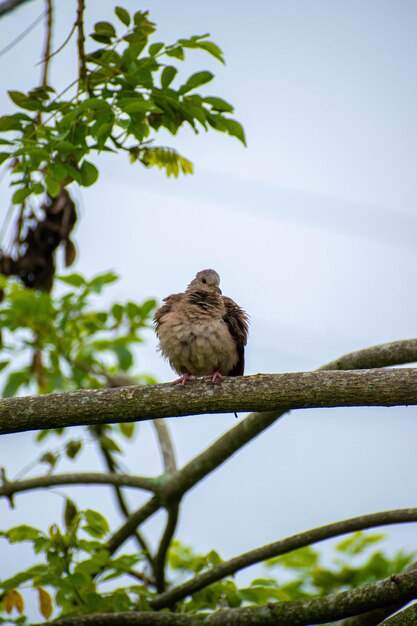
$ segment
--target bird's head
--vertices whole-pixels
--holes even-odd
[[[222,293],[219,286],[220,282],[220,278],[218,274],[215,270],[211,269],[205,269],[197,273],[195,277],[188,286],[186,291],[200,290],[207,291],[213,293],[221,294]]]

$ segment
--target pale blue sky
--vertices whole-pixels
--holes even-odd
[[[198,269],[213,267],[221,274],[223,292],[239,301],[251,315],[251,332],[247,354],[247,373],[311,369],[346,352],[377,343],[415,336],[417,236],[416,118],[417,4],[411,0],[290,1],[168,2],[156,1],[123,3],[128,9],[148,7],[159,28],[155,40],[173,41],[180,37],[207,32],[225,50],[226,68],[201,54],[188,55],[183,75],[199,69],[213,69],[217,78],[203,92],[224,97],[236,105],[236,116],[247,128],[248,148],[222,135],[184,133],[174,139],[163,135],[159,142],[172,144],[195,162],[195,176],[176,181],[164,179],[161,173],[130,166],[124,157],[101,159],[101,179],[95,187],[77,192],[82,216],[76,235],[81,254],[76,268],[88,274],[112,268],[124,278],[113,292],[113,297],[138,300],[151,295],[159,298],[183,289]],[[340,409],[297,412],[278,423],[188,496],[178,534],[201,550],[216,546],[225,557],[297,531],[352,515],[415,504],[417,409]],[[171,421],[181,463],[208,445],[213,438],[235,423],[232,416],[204,416]],[[0,61],[3,88],[23,89],[32,86],[40,70],[34,66],[41,31],[40,27]],[[34,1],[0,21],[0,40],[6,44],[41,12],[41,3]],[[158,471],[154,453],[149,451],[149,430],[145,426],[129,452],[129,463],[137,472]],[[155,352],[155,338],[150,334],[147,346],[138,352],[138,367],[169,381],[174,374]],[[17,522],[21,506],[43,524],[44,509],[36,508],[40,495],[18,497],[16,513],[0,502],[5,527]],[[3,459],[17,467],[16,446],[26,457],[33,454],[32,434],[0,440]],[[415,528],[405,525],[390,532],[391,547],[416,548]],[[61,3],[55,46],[62,42],[73,21],[73,2]],[[63,87],[74,78],[75,68],[69,53],[53,71]],[[88,3],[91,22],[111,15],[112,2]],[[79,497],[86,505],[103,504],[103,489],[87,490]],[[45,502],[58,510],[62,503],[55,495],[45,495]],[[4,190],[0,191],[1,211],[6,209]],[[4,95],[0,95],[1,108],[10,107]]]

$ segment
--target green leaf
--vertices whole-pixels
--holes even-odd
[[[208,96],[210,97],[205,97],[203,100],[204,102],[210,104],[213,109],[218,111],[231,113],[234,111],[234,107],[226,101],[221,98]]]
[[[209,82],[214,78],[214,74],[208,71],[201,71],[192,75],[180,89],[178,93],[182,94],[186,93],[200,86]]]
[[[165,89],[169,86],[175,77],[178,71],[174,66],[166,66],[163,70],[161,74],[161,86],[164,90]]]
[[[11,397],[15,396],[21,386],[28,384],[30,380],[30,372],[27,370],[21,371],[11,372],[8,377],[6,384],[3,390],[3,398]]]
[[[111,309],[111,313],[114,318],[117,322],[120,322],[123,316],[124,311],[124,307],[120,304],[119,303],[115,303],[112,307]]]
[[[0,164],[1,164],[5,161],[11,157],[11,154],[7,152],[0,152]]]
[[[131,20],[129,12],[125,9],[121,7],[116,7],[115,9],[115,13],[116,15],[123,24],[128,27],[130,24]]]
[[[76,273],[74,273],[64,276],[60,276],[56,277],[62,282],[69,285],[77,288],[82,287],[87,285],[87,282],[84,277],[80,274]]]
[[[119,426],[120,430],[124,437],[128,439],[132,439],[134,435],[135,429],[135,423],[133,422],[123,422],[119,424]]]
[[[99,35],[103,35],[107,37],[116,37],[116,31],[114,27],[111,23],[104,21],[99,21],[101,22],[97,22],[94,26],[94,32]]]
[[[20,188],[15,191],[12,197],[12,203],[15,204],[20,204],[24,202],[25,200],[32,192],[31,190],[25,187],[24,188]]]
[[[345,552],[350,555],[356,555],[361,553],[368,547],[373,544],[381,541],[385,536],[381,534],[367,534],[359,531],[350,535],[345,539],[340,542],[336,545],[336,549],[340,552]]]
[[[95,291],[101,291],[102,287],[106,285],[109,285],[119,280],[119,276],[113,272],[105,272],[107,273],[100,274],[96,276],[90,281],[88,282],[88,286]]]
[[[167,56],[176,58],[180,60],[184,60],[184,52],[182,47],[181,46],[177,46],[166,50],[166,52]]]
[[[84,512],[86,523],[83,528],[87,533],[96,538],[101,538],[105,536],[110,530],[109,525],[106,519],[99,513],[90,509],[89,509]]]
[[[199,48],[204,50],[224,64],[225,62],[222,50],[213,42],[209,41],[203,41],[198,43]]]
[[[97,169],[90,161],[84,160],[81,166],[80,170],[82,183],[81,184],[86,187],[93,185],[97,181],[99,173]]]
[[[64,512],[64,522],[67,529],[71,527],[74,520],[77,514],[77,508],[75,504],[71,499],[67,498],[66,500]]]
[[[80,440],[71,440],[66,443],[65,450],[66,456],[71,459],[75,459],[79,452],[81,451],[82,447],[82,441]]]
[[[243,128],[241,124],[235,120],[223,118],[222,121],[222,125],[224,125],[226,131],[230,136],[234,136],[237,138],[246,146],[246,142],[245,133]]]
[[[130,350],[129,350],[124,346],[119,345],[115,345],[113,350],[116,355],[118,360],[118,364],[121,370],[124,371],[128,370],[133,364],[133,356]]]
[[[13,103],[22,108],[26,108],[26,106],[28,99],[29,99],[27,95],[19,91],[8,91],[8,94]]]
[[[150,56],[154,56],[158,54],[164,47],[164,43],[158,42],[159,43],[155,43],[149,46],[149,52]]]
[[[51,176],[46,176],[45,179],[45,184],[49,195],[53,197],[57,197],[61,190],[61,183]]]
[[[32,541],[36,539],[42,535],[42,532],[38,529],[31,527],[27,525],[21,525],[10,529],[6,531],[5,535],[8,539],[10,543],[14,543],[26,541]]]

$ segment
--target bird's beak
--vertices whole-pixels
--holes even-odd
[[[220,288],[218,286],[217,290],[220,295],[222,295],[222,292]]]

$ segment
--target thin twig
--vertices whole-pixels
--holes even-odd
[[[179,511],[179,500],[167,506],[167,519],[166,526],[162,535],[157,552],[155,556],[155,580],[158,593],[162,593],[165,589],[165,574],[167,555],[177,527]],[[165,473],[173,473],[177,469],[175,453],[173,444],[166,421],[162,419],[153,420],[153,425],[158,439],[163,461]]]
[[[165,529],[161,539],[157,553],[155,557],[155,575],[156,589],[158,593],[162,593],[165,589],[166,584],[165,573],[167,554],[178,523],[179,507],[179,503],[170,506],[167,512],[167,521]]]
[[[43,56],[43,61],[41,81],[41,86],[45,88],[48,84],[48,78],[51,53],[52,32],[53,28],[53,0],[46,0],[46,7],[47,5],[46,13],[47,19],[45,40]]]
[[[177,468],[175,451],[174,447],[167,423],[164,419],[155,419],[152,423],[156,433],[162,457],[165,473],[174,472]]]
[[[78,0],[77,3],[77,20],[76,20],[78,32],[77,44],[78,48],[79,82],[79,90],[85,90],[87,85],[87,75],[86,66],[85,51],[84,46],[85,46],[84,23],[85,0]]]
[[[9,497],[15,494],[38,489],[43,489],[51,487],[69,485],[87,484],[96,485],[100,484],[105,485],[114,485],[142,489],[155,492],[157,488],[156,481],[150,478],[120,474],[115,474],[111,473],[107,474],[91,472],[86,473],[49,474],[18,481],[9,481],[3,479],[3,483],[0,487],[0,497]]]
[[[10,50],[27,36],[37,25],[43,21],[45,13],[40,14],[33,22],[8,44],[0,50],[0,58],[4,55]],[[1,11],[2,5],[0,5],[0,17],[1,15]]]
[[[72,27],[68,35],[65,39],[63,43],[55,50],[49,54],[49,56],[43,59],[39,62],[38,61],[37,65],[43,64],[46,61],[53,58],[56,55],[67,45],[75,31],[77,27],[77,22],[75,22]]]
[[[96,438],[98,445],[106,466],[108,470],[116,476],[118,475],[118,468],[111,451],[106,448],[102,438],[102,433],[100,427],[96,427],[91,429]],[[142,551],[151,568],[152,572],[154,571],[154,560],[147,542],[140,531],[136,528],[133,535],[137,542],[139,547],[139,550]],[[119,485],[115,484],[114,489],[116,497],[120,510],[127,520],[131,514],[123,493]]]

